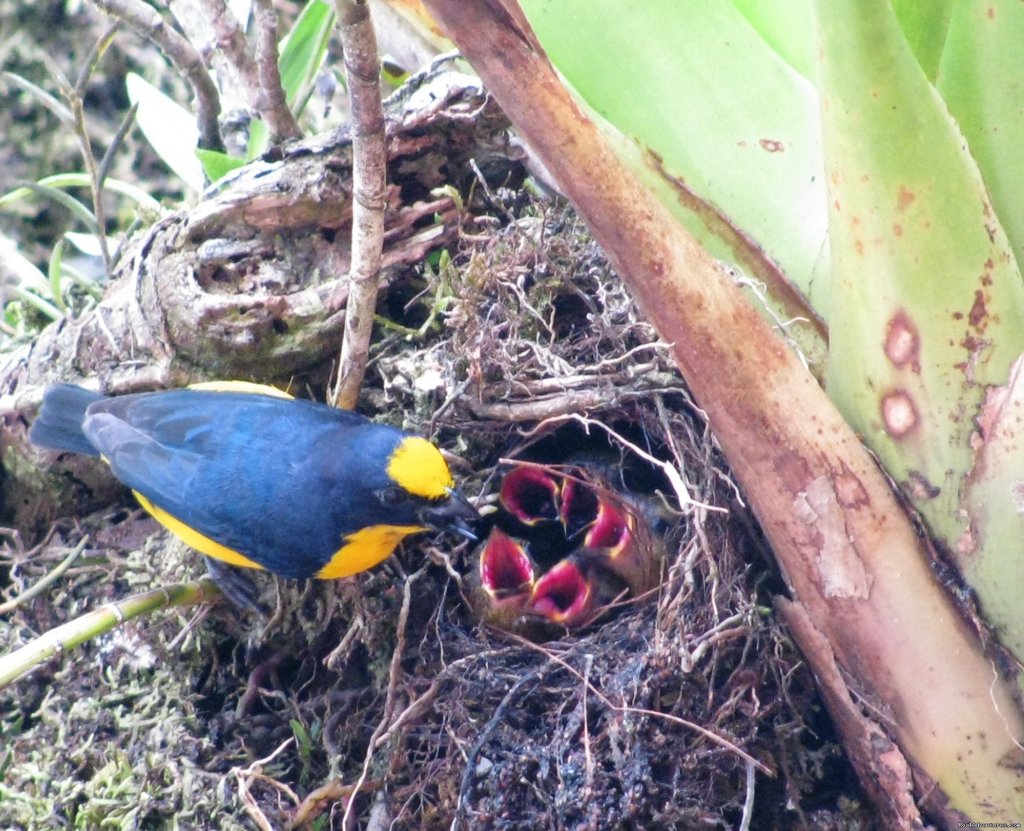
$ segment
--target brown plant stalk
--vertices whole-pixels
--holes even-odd
[[[375,313],[384,229],[384,211],[386,204],[386,164],[385,125],[380,88],[380,64],[371,18],[365,0],[335,0],[344,51],[352,116],[353,162],[353,208],[349,297],[347,307],[337,382],[332,392],[332,404],[349,410],[355,406],[365,373]]]

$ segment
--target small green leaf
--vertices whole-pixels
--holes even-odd
[[[250,122],[249,129],[249,136],[247,144],[245,157],[248,162],[257,158],[266,151],[269,145],[269,132],[264,122],[260,119],[255,118]]]
[[[26,305],[31,306],[50,320],[57,320],[62,317],[62,313],[55,305],[39,295],[21,286],[14,286],[9,289],[12,294]]]
[[[221,152],[200,148],[196,148],[196,154],[200,161],[207,178],[211,183],[215,183],[228,173],[243,166],[247,163],[245,159],[230,156]]]
[[[62,274],[62,270],[61,266],[63,257],[64,245],[64,238],[57,241],[51,254],[48,271],[49,283],[51,295],[56,306],[62,313],[66,313],[67,309],[62,296],[62,289],[61,284]]]
[[[297,750],[301,759],[308,760],[312,753],[312,740],[306,728],[301,722],[296,719],[291,719],[289,723],[293,731],[297,744]]]

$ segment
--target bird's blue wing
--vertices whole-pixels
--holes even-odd
[[[202,459],[202,454],[184,448],[165,445],[143,430],[111,413],[100,412],[86,416],[83,428],[92,443],[108,463],[116,477],[131,489],[138,491],[151,501],[179,517]]]
[[[92,444],[106,458],[118,479],[190,528],[274,572],[288,576],[311,576],[329,559],[350,530],[345,519],[330,518],[337,493],[325,490],[317,473],[328,446],[344,460],[350,448],[346,442],[324,441],[325,431],[348,436],[350,428],[369,424],[362,416],[317,405],[260,395],[183,390],[106,399],[90,407],[83,429]],[[348,493],[345,500],[357,517],[366,511],[356,498],[365,495],[357,488]]]

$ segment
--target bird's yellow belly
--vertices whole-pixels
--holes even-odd
[[[346,537],[343,544],[314,576],[320,579],[335,579],[348,576],[373,567],[388,557],[405,537],[428,529],[422,526],[401,526],[377,525],[364,528]],[[162,525],[191,547],[203,554],[239,567],[263,569],[262,565],[200,533],[172,515],[155,505],[140,493],[133,492],[144,509]]]
[[[202,534],[155,505],[137,491],[133,491],[136,498],[145,510],[162,525],[191,547],[203,554],[226,562],[235,566],[262,570],[262,566],[239,553]]]
[[[373,567],[388,557],[405,537],[411,534],[429,530],[420,526],[398,526],[379,525],[363,528],[347,537],[343,546],[333,555],[331,559],[315,576],[320,579],[334,579],[351,575]]]

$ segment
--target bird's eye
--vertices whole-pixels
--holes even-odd
[[[378,500],[386,507],[396,507],[402,504],[406,501],[406,497],[403,491],[397,487],[389,487],[377,492]]]

